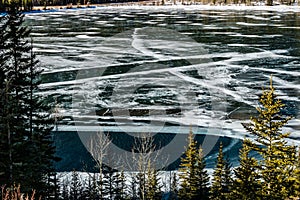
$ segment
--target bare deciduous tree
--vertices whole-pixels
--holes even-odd
[[[151,134],[142,133],[135,139],[135,143],[132,149],[132,155],[133,163],[136,163],[137,166],[131,166],[137,168],[132,171],[136,171],[136,173],[132,173],[132,179],[136,179],[137,180],[139,195],[142,200],[146,199],[147,186],[148,182],[147,172],[152,171],[150,170],[155,170],[155,165],[158,159],[158,158],[161,154],[162,150],[158,148],[154,141],[153,137],[151,137]],[[151,167],[151,169],[148,168]]]
[[[89,142],[88,147],[89,152],[90,152],[97,164],[97,168],[99,168],[99,180],[98,185],[100,198],[102,199],[104,195],[103,190],[104,190],[103,181],[103,174],[104,158],[108,155],[108,151],[110,143],[111,143],[111,139],[102,132],[97,132],[97,133],[92,135]]]

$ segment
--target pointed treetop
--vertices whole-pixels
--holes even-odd
[[[194,136],[192,128],[192,126],[190,126],[189,134],[188,139],[189,145],[193,142],[197,143],[196,142],[195,140],[194,142]]]

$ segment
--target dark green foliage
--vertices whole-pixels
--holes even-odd
[[[196,142],[194,141],[192,132],[189,133],[188,142],[188,146],[186,149],[185,155],[184,156],[181,160],[180,167],[179,171],[181,172],[179,176],[182,182],[178,195],[180,199],[185,199],[183,198],[189,199],[193,199],[196,197],[197,193],[197,179],[196,175],[197,155],[197,151]]]
[[[295,186],[296,184],[294,174],[296,159],[296,149],[294,146],[288,145],[286,139],[291,133],[282,133],[282,129],[292,117],[282,115],[282,110],[285,105],[278,99],[272,84],[272,78],[269,90],[263,92],[259,100],[262,106],[257,108],[259,113],[258,117],[251,117],[251,124],[244,124],[244,126],[249,133],[255,136],[256,143],[250,141],[246,141],[246,145],[250,147],[250,149],[258,152],[263,157],[259,165],[259,172],[261,176],[262,186],[262,199],[284,199],[295,195]]]
[[[115,187],[115,182],[117,177],[116,176],[113,170],[109,169],[108,171],[104,173],[103,179],[104,193],[103,193],[105,197],[109,198],[107,199],[112,199],[115,195],[116,194]]]
[[[207,172],[205,169],[206,166],[203,154],[203,152],[202,148],[199,148],[198,153],[198,159],[197,174],[196,174],[198,182],[197,185],[198,199],[202,199],[203,200],[208,199],[209,193],[209,177]]]
[[[273,6],[273,0],[266,0],[266,5],[271,6]]]
[[[99,174],[99,176],[97,182],[97,186],[99,194],[99,198],[102,199],[104,199],[105,195],[104,180],[103,176],[104,178],[104,176],[102,172],[102,170]]]
[[[300,197],[300,147],[298,147],[298,154],[295,167],[294,175],[295,185],[294,190],[295,188],[295,195],[296,197]]]
[[[116,187],[116,195],[115,199],[118,200],[123,200],[127,198],[127,190],[126,179],[125,175],[123,171],[122,171],[117,174],[118,178],[117,176]]]
[[[170,178],[171,179],[170,184],[170,195],[168,199],[171,200],[175,200],[179,198],[177,198],[178,192],[178,183],[179,185],[177,175],[174,171],[174,174],[173,172]]]
[[[69,200],[70,197],[69,184],[68,180],[63,180],[62,184],[62,188],[61,199],[65,200]]]
[[[136,176],[136,180],[138,191],[137,191],[139,199],[145,199],[146,195],[146,176],[145,172],[138,172],[138,174]]]
[[[24,11],[29,11],[33,9],[33,1],[31,0],[1,0],[0,3],[0,12],[7,11],[9,11],[10,10],[12,5],[15,6],[17,6]]]
[[[138,199],[138,183],[137,178],[135,174],[132,174],[131,177],[129,188],[130,199]]]
[[[193,138],[192,132],[190,132],[188,139],[189,143],[185,153],[185,157],[182,158],[179,171],[181,172],[179,175],[181,182],[180,188],[178,194],[179,199],[207,199],[208,195],[208,191],[209,179],[207,172],[205,169],[205,162],[202,153],[202,149],[197,149],[196,142]]]
[[[147,175],[146,192],[146,199],[149,200],[160,200],[162,197],[162,193],[161,189],[162,187],[160,183],[160,179],[157,170],[153,169],[153,167],[151,167],[150,163],[149,163],[147,171]]]
[[[78,172],[77,172],[74,170],[73,170],[71,178],[70,187],[70,200],[78,200],[82,199],[83,194],[83,190],[82,181],[79,176]]]
[[[48,185],[46,194],[47,196],[46,198],[50,200],[55,200],[59,199],[60,195],[60,186],[59,181],[57,175],[57,173],[55,172],[50,172],[48,175]]]
[[[247,200],[251,200],[260,199],[261,187],[260,181],[259,179],[260,177],[258,173],[258,162],[255,158],[249,157],[250,148],[244,142],[243,147],[240,151],[240,166],[238,167],[234,170],[235,176],[237,178],[235,178],[232,191],[230,195],[231,199]],[[249,140],[245,140],[246,142]]]
[[[27,28],[23,26],[24,16],[15,5],[12,4],[7,14],[3,19],[1,26],[0,41],[1,39],[0,66],[1,77],[0,88],[0,162],[1,167],[0,178],[0,185],[11,185],[14,183],[20,183],[24,192],[30,192],[33,188],[37,190],[38,195],[47,196],[46,192],[48,187],[48,174],[53,171],[53,162],[56,158],[54,156],[54,147],[51,138],[51,126],[49,126],[52,122],[46,111],[50,109],[43,104],[40,97],[35,94],[38,89],[39,81],[39,77],[41,73],[37,65],[38,63],[32,51],[32,44],[27,41],[30,32]]]
[[[109,199],[111,199],[115,198],[116,195],[117,197],[118,190],[117,183],[118,185],[118,180],[119,176],[118,173],[113,170],[113,169],[110,168],[106,170],[103,177],[104,195],[106,197]]]
[[[219,149],[219,153],[217,159],[217,164],[215,169],[214,170],[213,175],[212,184],[210,192],[211,194],[211,198],[217,200],[224,200],[228,199],[230,195],[229,195],[232,184],[232,180],[231,173],[230,165],[228,159],[224,158],[223,150],[223,146],[221,142]]]
[[[88,183],[86,188],[85,189],[84,194],[86,199],[95,200],[96,200],[100,199],[98,191],[97,180],[96,174],[94,173],[93,175],[89,175]]]

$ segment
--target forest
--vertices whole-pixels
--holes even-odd
[[[300,199],[300,150],[296,145],[289,144],[287,140],[291,133],[282,132],[284,127],[292,118],[284,113],[285,105],[278,97],[272,83],[271,77],[269,87],[262,91],[257,109],[257,116],[250,117],[250,123],[242,124],[245,129],[254,139],[252,140],[245,138],[239,156],[240,166],[233,168],[220,142],[215,168],[210,178],[206,168],[205,159],[202,148],[194,139],[194,135],[191,130],[188,137],[188,143],[178,170],[171,172],[169,184],[163,186],[162,175],[163,171],[155,168],[155,161],[143,157],[137,158],[138,171],[131,173],[124,171],[117,171],[102,164],[103,156],[110,156],[100,152],[95,152],[97,166],[99,173],[90,174],[86,180],[80,179],[78,172],[73,171],[69,180],[60,180],[53,164],[61,159],[55,156],[55,147],[52,139],[54,119],[50,111],[54,105],[46,105],[38,92],[42,72],[33,50],[33,41],[29,39],[30,30],[23,25],[24,16],[18,4],[11,3],[6,8],[7,14],[1,16],[0,21],[0,132],[0,172],[1,198],[6,200],[29,199],[63,199],[67,200],[86,199],[180,199],[190,200],[209,199],[215,200],[236,199],[250,200],[257,199],[284,199]],[[143,150],[148,153],[152,151],[148,144]],[[253,152],[259,154],[259,158],[251,156]],[[146,145],[150,142],[145,140]]]

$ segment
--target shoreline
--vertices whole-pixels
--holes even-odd
[[[60,10],[65,10],[84,9],[88,9],[100,7],[115,7],[134,6],[161,6],[160,3],[162,1],[158,0],[151,0],[149,1],[145,1],[129,2],[111,3],[96,4],[82,5],[72,5],[72,4],[60,6],[52,6],[50,5],[45,8],[44,6],[34,6],[32,11],[30,11],[28,12],[43,11]]]
[[[75,5],[69,4],[71,5],[57,6],[52,6],[50,5],[45,8],[44,6],[35,6],[32,11],[25,12],[28,13],[52,12],[60,11],[88,9],[92,9],[104,7],[139,7],[141,8],[146,7],[169,8],[184,8],[186,9],[191,8],[208,9],[206,8],[220,9],[224,10],[225,9],[231,9],[229,8],[236,9],[247,10],[247,8],[252,8],[254,7],[263,10],[279,10],[276,8],[280,7],[284,8],[288,10],[290,9],[294,10],[299,8],[300,12],[300,1],[291,5],[280,4],[279,2],[275,1],[273,6],[267,6],[262,2],[258,2],[255,4],[250,5],[242,4],[225,4],[227,5],[221,4],[204,4],[200,3],[187,5],[179,3],[177,4],[165,3],[167,4],[162,4],[162,0],[150,0],[148,1],[127,2],[113,3],[94,4],[86,5]]]

